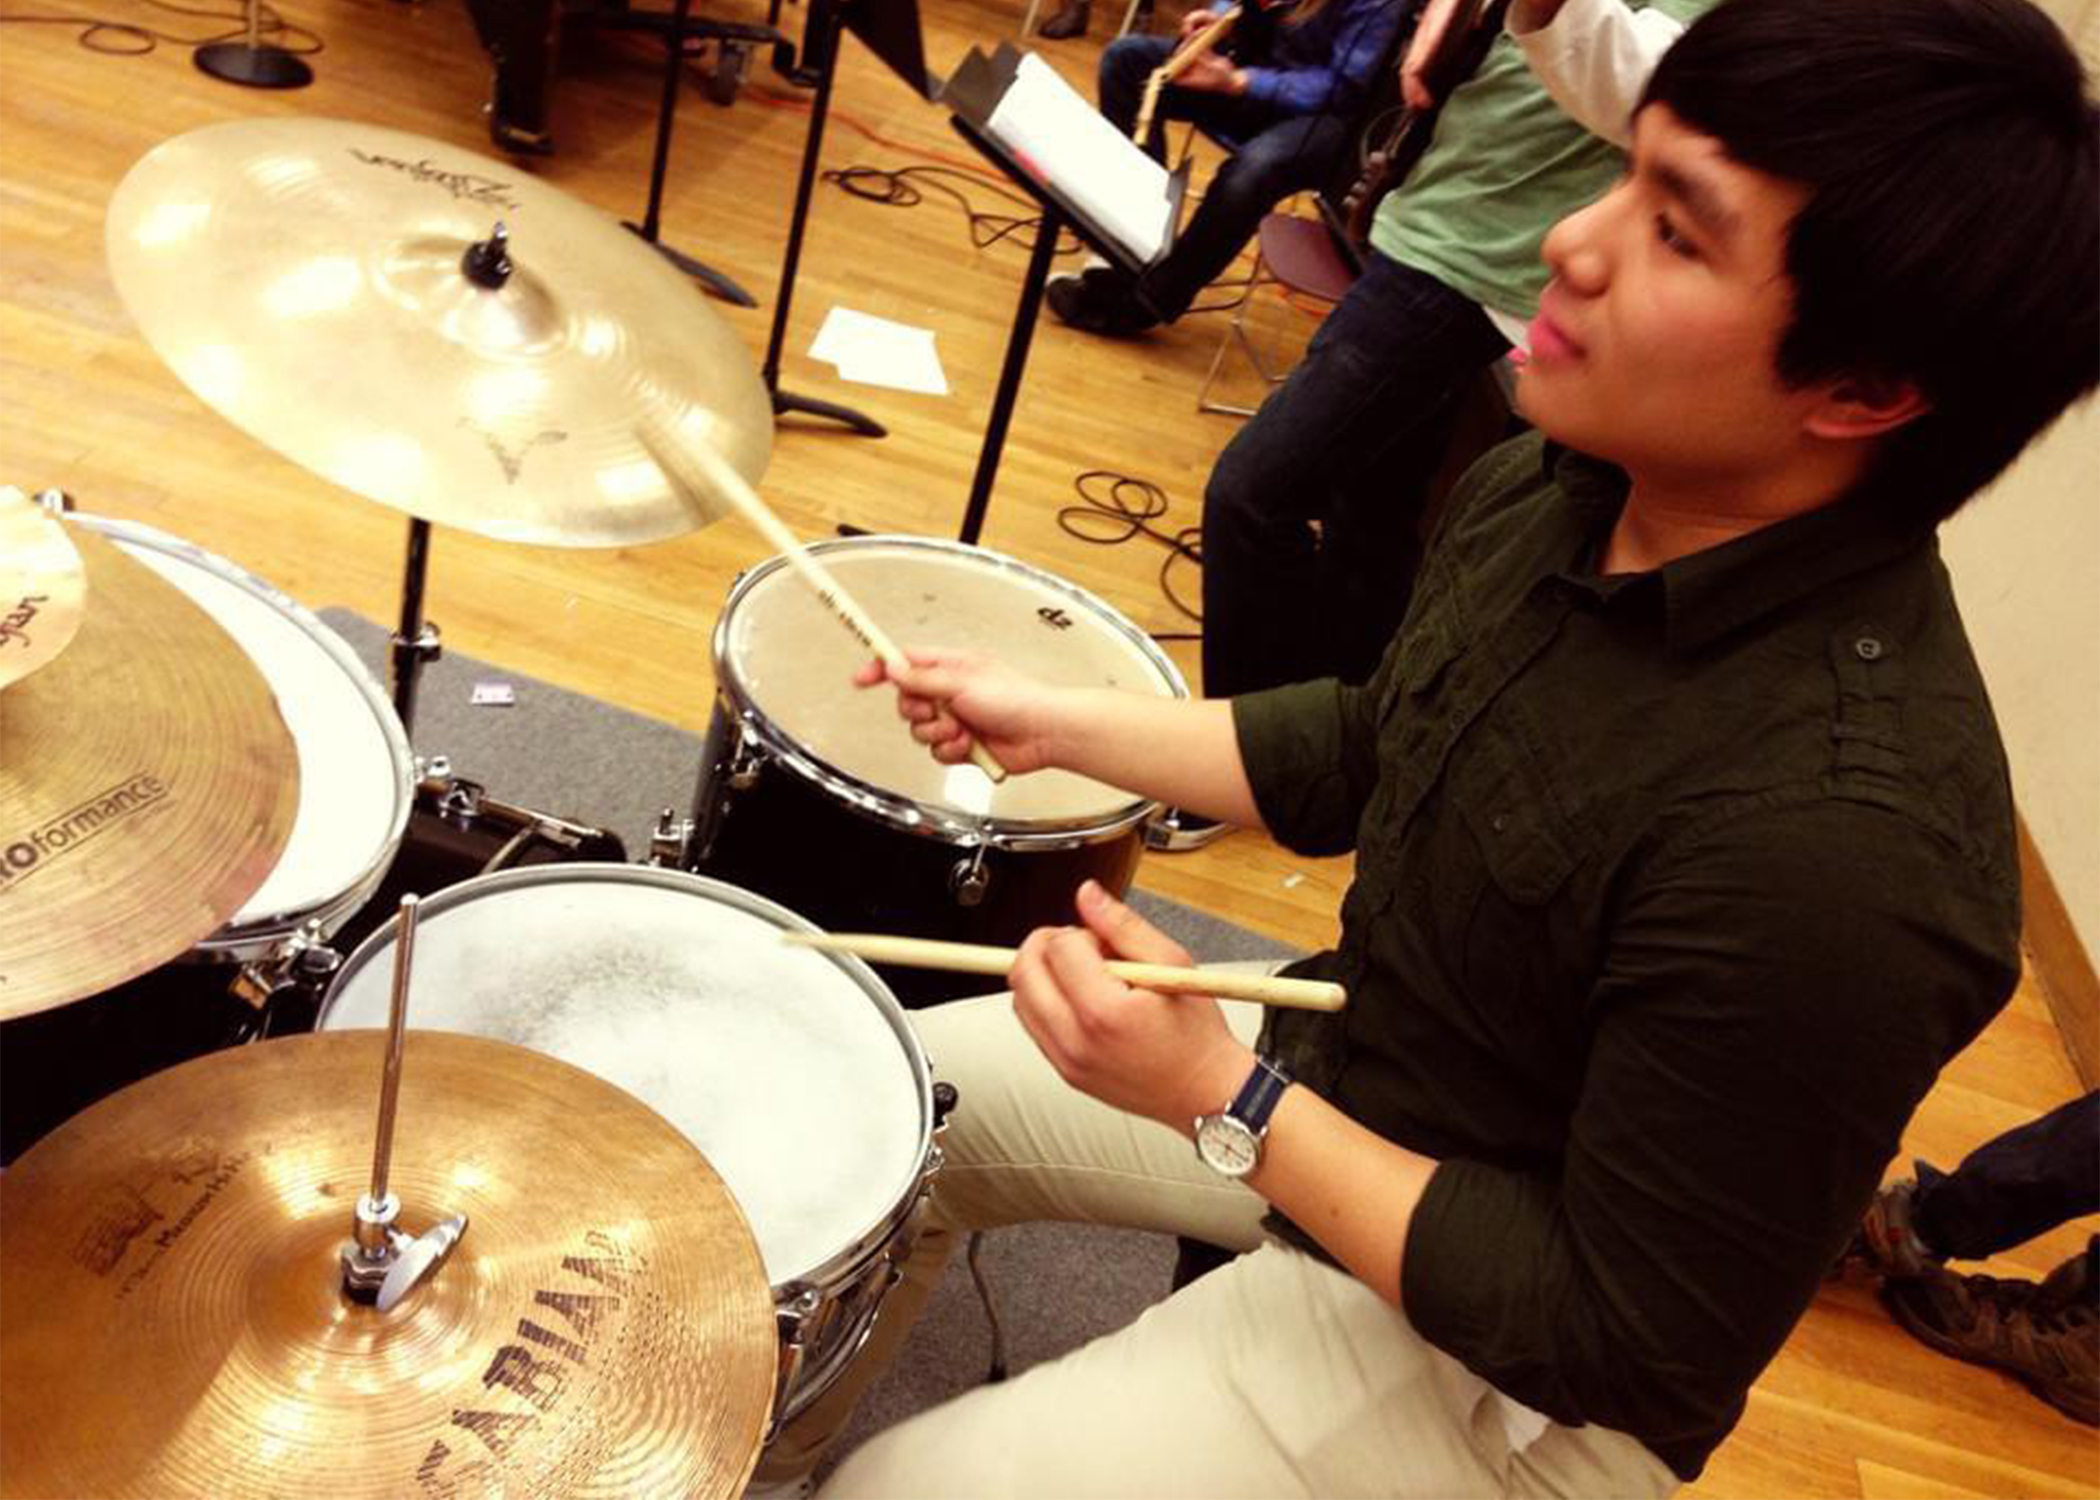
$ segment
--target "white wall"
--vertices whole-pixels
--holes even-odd
[[[2100,963],[2100,400],[2090,400],[2061,419],[2002,479],[1943,529],[1944,551],[2004,734],[2020,809],[2090,957]],[[2092,77],[2100,78],[2100,0],[2036,0],[2073,38]]]
[[[1943,547],[1971,639],[1987,681],[2011,762],[2016,800],[2089,955],[2100,962],[2100,401],[2089,400],[2063,417],[1993,488],[1956,516],[1943,530]]]

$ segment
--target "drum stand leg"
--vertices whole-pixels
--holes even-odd
[[[425,663],[436,660],[441,653],[438,627],[423,620],[423,599],[430,535],[430,523],[417,517],[410,522],[404,573],[399,627],[391,642],[394,704],[404,730],[412,731],[419,676]]]
[[[979,1296],[991,1329],[992,1353],[986,1381],[993,1383],[1003,1382],[1008,1374],[1006,1351],[1003,1330],[988,1282],[982,1270],[980,1259],[984,1233],[976,1230],[970,1234],[966,1255],[967,1266]]]

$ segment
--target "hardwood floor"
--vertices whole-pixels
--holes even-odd
[[[217,121],[276,114],[362,119],[485,151],[486,65],[459,0],[286,0],[290,18],[326,37],[313,87],[286,95],[240,90],[198,74],[181,45],[127,58],[84,51],[70,27],[0,24],[0,483],[67,489],[85,511],[147,521],[240,563],[312,606],[342,605],[391,620],[400,583],[403,517],[312,477],[211,412],[162,366],[133,330],[106,272],[103,207],[132,161],[169,135]],[[843,520],[872,529],[952,535],[960,519],[1026,258],[1017,242],[973,250],[960,211],[936,194],[911,210],[882,206],[821,185],[814,203],[782,381],[788,389],[856,405],[891,428],[879,443],[799,420],[782,426],[762,489],[792,527],[815,537]],[[1939,1358],[1892,1327],[1865,1288],[1837,1286],[1822,1298],[1754,1391],[1744,1423],[1691,1491],[1701,1497],[2100,1495],[2096,1438],[2002,1377]],[[732,579],[767,551],[746,529],[727,523],[671,543],[598,551],[530,550],[441,529],[432,551],[427,610],[458,649],[696,730],[711,708],[707,637]],[[1039,331],[983,541],[1089,587],[1153,632],[1190,629],[1160,595],[1156,545],[1087,546],[1058,527],[1077,473],[1098,466],[1150,479],[1169,495],[1168,528],[1196,522],[1204,479],[1233,422],[1195,412],[1194,397],[1223,325],[1198,316],[1138,343],[1095,340],[1046,321]],[[685,98],[666,201],[664,239],[741,280],[765,306],[721,312],[757,360],[764,348],[804,127],[789,90],[763,66],[733,109]],[[618,217],[640,217],[652,142],[658,64],[643,43],[602,38],[569,48],[557,97],[558,156],[524,168]],[[1948,1166],[1967,1149],[2079,1091],[2045,1008],[2031,985],[1945,1076],[1911,1126],[1905,1149]],[[1301,859],[1244,833],[1194,855],[1147,858],[1141,886],[1308,947],[1330,940],[1349,862]],[[850,40],[845,46],[824,164],[902,166],[926,154],[972,160],[945,121]],[[846,383],[802,352],[833,304],[935,329],[954,394],[930,398]],[[945,72],[968,46],[1012,35],[1021,8],[925,0],[928,59]],[[2091,1223],[2060,1229],[1988,1268],[2037,1277],[2081,1245]],[[198,34],[221,27],[130,0],[69,0],[73,9]],[[1265,299],[1257,317],[1265,338],[1300,342],[1312,324],[1299,311]],[[1087,91],[1098,41],[1042,46]],[[754,0],[721,0],[716,13],[761,20]],[[1193,649],[1171,649],[1193,679]]]

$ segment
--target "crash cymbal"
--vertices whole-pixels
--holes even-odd
[[[471,1224],[447,1263],[387,1314],[344,1297],[336,1255],[369,1182],[384,1033],[352,1031],[297,1036],[221,1051],[155,1075],[95,1105],[32,1147],[1,1177],[0,1492],[10,1496],[723,1496],[737,1494],[758,1454],[779,1361],[772,1306],[759,1252],[734,1201],[697,1148],[634,1097],[567,1064],[491,1039],[416,1030],[407,1035],[390,1182],[410,1234],[461,1213]]]
[[[61,523],[17,488],[0,486],[0,689],[26,677],[61,653],[77,632],[85,596],[85,584],[80,560]]]
[[[435,140],[348,121],[248,119],[199,129],[161,144],[133,166],[111,201],[105,232],[114,281],[143,336],[200,398],[264,443],[341,486],[424,519],[507,540],[561,546],[618,546],[680,535],[719,517],[667,482],[632,428],[647,413],[690,442],[711,445],[754,481],[770,456],[771,404],[748,349],[689,281],[614,219],[515,168]],[[507,230],[510,275],[494,289],[470,280],[462,260],[500,224]]]
[[[73,527],[67,533],[82,563],[89,606],[69,647],[46,668],[0,692],[0,1020],[27,1014],[98,992],[176,957],[224,924],[262,883],[284,849],[298,805],[297,753],[265,678],[231,637],[187,596],[97,534]]]

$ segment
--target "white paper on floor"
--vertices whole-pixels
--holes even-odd
[[[810,346],[810,357],[833,364],[844,379],[918,393],[944,395],[950,390],[937,352],[933,330],[911,326],[842,307],[833,306]]]

